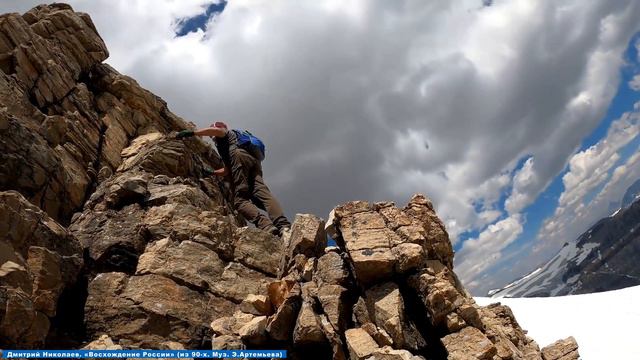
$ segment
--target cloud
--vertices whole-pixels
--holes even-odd
[[[639,30],[640,2],[629,0],[586,2],[578,0],[447,1],[279,1],[233,0],[207,24],[206,29],[175,37],[177,20],[203,13],[210,1],[111,0],[71,1],[72,6],[91,15],[111,54],[108,62],[166,100],[173,112],[201,126],[220,118],[234,127],[247,128],[265,140],[268,154],[264,164],[266,181],[291,215],[297,212],[312,212],[324,217],[334,205],[353,199],[407,201],[412,193],[423,192],[432,198],[455,243],[466,230],[482,231],[479,241],[490,241],[488,229],[521,222],[521,212],[544,190],[601,120],[617,88],[622,55],[632,35]],[[465,263],[483,261],[484,252],[468,244],[457,256]],[[2,1],[0,11],[23,11],[40,1]],[[507,205],[502,194],[511,189]],[[473,280],[473,271],[467,271],[467,281]],[[525,167],[517,168],[526,157]]]
[[[516,214],[489,226],[476,238],[466,241],[463,248],[459,254],[458,260],[456,266],[456,272],[459,277],[463,279],[475,279],[486,270],[495,264],[502,256],[501,251],[514,241],[523,232],[523,220],[521,214]],[[479,286],[479,283],[473,283],[474,280],[470,280],[468,285],[473,288]]]
[[[622,173],[635,163],[634,157],[629,158],[631,162],[616,168],[611,177],[611,171],[621,158],[619,151],[637,137],[640,132],[640,113],[637,111],[625,113],[621,118],[612,122],[606,136],[592,146],[573,155],[569,161],[569,170],[563,177],[564,190],[560,197],[554,215],[545,221],[538,238],[545,243],[536,246],[550,246],[559,244],[576,237],[596,220],[606,215],[611,198],[610,189],[618,184]],[[596,201],[586,201],[590,193],[606,183],[605,188],[600,191]],[[640,104],[636,104],[637,110]]]
[[[628,84],[631,89],[635,91],[640,91],[640,75],[636,75],[630,80]]]

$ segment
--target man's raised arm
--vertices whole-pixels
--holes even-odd
[[[226,136],[227,130],[228,129],[216,127],[211,127],[195,130],[183,130],[177,133],[176,136],[177,139],[180,139],[193,136],[203,136],[222,137]]]

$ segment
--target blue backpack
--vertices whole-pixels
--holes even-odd
[[[260,161],[263,161],[265,157],[265,146],[263,142],[257,137],[252,134],[246,130],[238,130],[234,129],[233,131],[237,138],[237,145],[248,152],[253,156]]]

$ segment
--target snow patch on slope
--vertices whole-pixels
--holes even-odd
[[[542,348],[556,341],[573,335],[578,342],[581,359],[588,360],[614,359],[619,360],[640,360],[640,342],[637,337],[636,324],[640,323],[640,290],[640,285],[624,289],[600,293],[542,298],[497,298],[475,297],[476,303],[483,305],[499,302],[511,308],[518,322]]]

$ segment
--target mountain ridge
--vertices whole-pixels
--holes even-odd
[[[621,203],[626,206],[599,220],[575,240],[565,243],[556,255],[528,274],[499,289],[490,290],[487,295],[495,298],[504,297],[530,297],[580,294],[619,289],[640,284],[640,271],[636,265],[635,255],[640,247],[640,239],[637,229],[640,219],[640,199],[638,195],[640,180],[630,186],[626,192]]]

